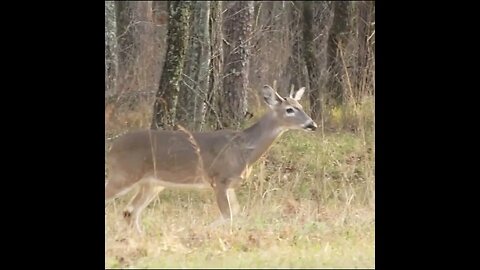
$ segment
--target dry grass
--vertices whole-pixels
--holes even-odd
[[[343,118],[339,121],[334,114],[326,114],[325,122],[334,132],[312,134],[300,131],[291,131],[284,134],[254,167],[251,175],[237,192],[242,209],[241,214],[235,219],[232,227],[211,228],[207,226],[219,216],[212,191],[166,190],[143,212],[144,236],[139,236],[127,227],[122,217],[122,211],[129,196],[118,199],[107,206],[106,268],[128,267],[163,268],[196,268],[219,267],[225,268],[278,267],[332,268],[339,267],[374,268],[374,187],[373,128],[370,124],[373,118],[373,107],[370,101],[359,104],[355,112],[342,108],[332,109],[328,111],[339,111]],[[140,104],[137,111],[120,110],[110,123],[110,133],[114,134],[149,125],[147,106]],[[363,127],[350,130],[344,123],[352,123]],[[336,127],[337,121],[343,125]]]
[[[146,211],[144,221],[147,232],[145,236],[140,237],[125,228],[125,224],[119,221],[120,213],[113,212],[108,219],[108,233],[106,267],[185,268],[197,268],[218,267],[227,268],[240,267],[244,268],[255,267],[350,267],[367,268],[374,267],[374,218],[371,209],[358,206],[347,213],[334,207],[322,207],[318,214],[316,204],[308,200],[293,202],[286,198],[276,198],[277,202],[269,207],[259,207],[240,217],[233,227],[210,229],[206,223],[216,217],[216,211],[209,202],[204,204],[195,199],[181,204],[182,199],[167,202],[162,198],[160,203]]]

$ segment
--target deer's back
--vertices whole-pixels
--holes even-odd
[[[194,133],[190,134],[180,131],[162,131],[146,130],[128,133],[115,140],[109,153],[108,159],[109,171],[117,170],[128,173],[130,177],[140,178],[149,176],[161,179],[163,181],[190,184],[188,183],[202,182],[206,178],[220,177],[226,173],[237,173],[241,172],[245,163],[241,153],[242,141],[237,132],[231,131],[219,131],[207,133]]]

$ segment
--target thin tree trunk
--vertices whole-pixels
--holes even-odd
[[[145,55],[149,55],[149,47],[153,41],[153,32],[150,24],[151,20],[152,5],[151,1],[115,1],[115,4],[118,46],[118,78],[122,88],[126,87],[131,90],[144,86],[138,83],[148,81],[150,67],[145,67],[146,59]],[[145,77],[138,77],[138,75],[143,76]],[[141,70],[141,74],[137,73]]]
[[[321,115],[321,105],[322,107],[320,80],[318,64],[314,51],[315,45],[314,45],[312,29],[313,25],[312,16],[312,9],[311,2],[305,1],[303,4],[303,40],[304,60],[307,67],[309,79],[309,94],[310,106],[311,114],[314,119],[319,120]]]
[[[223,125],[220,119],[220,108],[223,104],[220,104],[221,96],[223,88],[223,65],[224,61],[223,44],[223,20],[222,9],[223,5],[221,1],[212,1],[210,9],[211,16],[210,17],[210,48],[211,53],[210,72],[209,76],[210,78],[209,89],[207,97],[205,116],[205,122],[209,124],[212,129],[222,129]]]
[[[110,95],[116,93],[116,80],[118,64],[117,54],[116,35],[115,8],[113,1],[106,1],[105,4],[105,92]]]
[[[295,89],[302,87],[305,80],[303,77],[303,70],[302,66],[303,50],[301,45],[303,40],[302,35],[303,16],[301,16],[301,2],[295,2],[293,5],[291,4],[288,5],[289,9],[288,14],[289,21],[288,28],[291,38],[290,39],[292,42],[291,53],[288,59],[288,63],[285,70],[285,76],[288,82],[287,91],[291,86]]]
[[[369,1],[358,1],[360,2],[355,2],[355,4],[357,15],[356,21],[357,27],[357,37],[358,47],[356,69],[355,75],[356,85],[355,89],[358,91],[362,91],[365,87],[365,75],[367,66],[368,56],[367,39],[370,34],[369,27],[371,20],[371,14],[373,2]],[[358,96],[364,94],[360,92],[358,93],[354,93]]]
[[[135,10],[137,3],[132,1],[115,1],[116,21],[117,28],[118,50],[118,70],[119,78],[123,81],[127,81],[131,80],[132,76],[132,71],[131,69],[136,50],[136,45],[134,33],[134,26]]]
[[[153,21],[153,14],[152,1],[138,1],[135,14],[135,29],[136,51],[133,66],[136,83],[135,86],[136,86],[135,90],[140,91],[152,90],[150,89],[157,83],[153,81],[155,73],[152,58],[154,48],[153,44],[155,39],[154,36],[155,30],[152,23]]]
[[[338,104],[342,104],[344,97],[341,81],[341,73],[342,75],[341,65],[339,57],[339,48],[343,49],[345,45],[346,37],[348,14],[348,1],[333,1],[333,9],[334,15],[327,42],[327,53],[326,62],[329,76],[328,77],[326,87],[334,101]]]

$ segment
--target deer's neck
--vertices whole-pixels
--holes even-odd
[[[247,162],[249,165],[255,162],[268,150],[275,140],[277,138],[286,130],[281,127],[272,110],[265,115],[256,123],[243,131],[245,142]]]

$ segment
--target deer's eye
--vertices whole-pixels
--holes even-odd
[[[291,114],[295,111],[291,108],[287,108],[286,111],[288,114]]]

